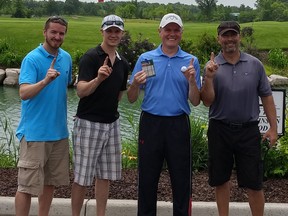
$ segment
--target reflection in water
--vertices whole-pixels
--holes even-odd
[[[131,140],[135,134],[135,129],[137,134],[137,128],[133,127],[133,125],[137,125],[139,120],[140,108],[140,101],[130,104],[127,99],[126,94],[124,94],[122,99],[119,104],[120,119],[121,125],[121,131],[122,139],[126,139]],[[0,86],[0,113],[2,116],[4,112],[9,119],[11,126],[15,131],[18,125],[19,120],[20,116],[20,100],[18,92],[18,88],[14,87],[6,87]],[[79,99],[74,88],[68,88],[68,124],[70,135],[73,127],[73,116],[75,115]],[[192,107],[192,115],[197,115],[201,118],[207,118],[207,109],[202,104],[196,107]],[[4,136],[3,128],[0,125],[0,138]]]

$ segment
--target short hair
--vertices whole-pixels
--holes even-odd
[[[52,23],[59,23],[59,24],[64,26],[66,27],[66,31],[64,32],[67,32],[68,26],[68,22],[63,18],[59,16],[52,16],[50,17],[49,17],[45,23],[44,28],[46,31],[49,27],[49,24]]]

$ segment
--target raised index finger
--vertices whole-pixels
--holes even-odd
[[[210,57],[210,59],[213,63],[215,58],[214,52],[211,52]]]
[[[194,64],[194,58],[191,58],[189,65],[189,66],[193,66]]]
[[[54,69],[54,67],[56,60],[56,56],[52,61],[50,67],[50,69]]]
[[[108,64],[109,57],[107,56],[104,61],[103,66],[105,65],[109,65]]]

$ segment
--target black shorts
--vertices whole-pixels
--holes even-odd
[[[229,180],[234,167],[236,168],[238,184],[239,187],[249,188],[255,190],[261,190],[263,186],[263,162],[261,156],[261,135],[257,124],[252,124],[241,127],[236,125],[232,126],[217,120],[211,120],[209,121],[208,134],[208,142],[209,158],[208,162],[209,174],[209,186],[218,186],[223,184]]]

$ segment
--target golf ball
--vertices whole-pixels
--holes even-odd
[[[187,69],[187,67],[186,66],[182,66],[181,69],[182,72],[184,73]]]

